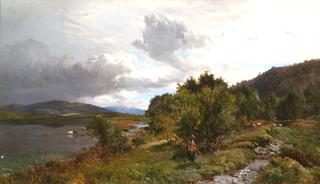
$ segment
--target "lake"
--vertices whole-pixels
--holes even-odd
[[[37,124],[27,124],[25,123],[21,125],[8,123],[6,124],[0,124],[0,172],[3,173],[31,166],[35,164],[46,162],[50,160],[61,159],[66,158],[69,153],[75,152],[87,147],[94,145],[95,141],[90,136],[83,135],[85,126],[84,124],[69,124],[56,127]],[[72,134],[67,131],[73,131],[78,133],[76,134]]]

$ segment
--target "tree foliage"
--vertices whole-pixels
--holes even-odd
[[[183,83],[178,85],[176,93],[157,96],[151,100],[149,108],[145,115],[151,119],[150,127],[157,135],[164,134],[176,134],[181,138],[187,140],[191,135],[195,135],[197,143],[205,145],[209,142],[214,142],[220,136],[225,135],[242,126],[243,128],[250,126],[250,121],[258,119],[276,120],[279,119],[283,120],[300,118],[316,114],[320,114],[320,83],[315,82],[307,87],[304,91],[299,88],[294,88],[290,85],[284,85],[283,80],[286,82],[283,78],[286,74],[276,72],[280,75],[270,75],[271,79],[274,77],[280,80],[269,81],[271,86],[278,81],[282,81],[282,85],[287,87],[280,88],[291,92],[283,96],[282,93],[274,93],[272,90],[264,92],[262,98],[256,87],[248,82],[229,88],[222,78],[217,78],[212,74],[205,72],[197,78],[190,77]],[[260,76],[255,79],[264,81],[258,83],[265,84],[264,77]],[[313,61],[305,65],[318,65],[317,61]],[[301,71],[296,65],[291,68]],[[277,67],[271,71],[279,71]],[[297,80],[302,77],[293,77]],[[265,89],[270,89],[267,85]]]
[[[271,93],[267,98],[265,102],[265,110],[264,115],[265,115],[264,117],[268,120],[276,120],[277,112],[277,102],[278,104],[277,98],[274,93]]]
[[[150,127],[149,127],[156,135],[160,135],[168,130],[170,125],[172,125],[172,119],[174,108],[174,103],[175,99],[174,95],[168,94],[164,94],[160,96],[155,96],[150,102],[149,108],[148,109],[145,114],[146,116],[150,118]]]
[[[260,98],[259,94],[256,89],[253,88],[247,85],[243,85],[233,90],[233,92],[236,96],[236,103],[238,107],[239,111],[238,112],[238,116],[246,116],[248,120],[252,120],[256,119],[261,118],[264,109],[263,103]]]
[[[278,107],[278,116],[280,119],[289,120],[293,120],[299,118],[300,118],[304,115],[305,109],[305,99],[301,92],[297,91],[298,90],[294,90],[286,96],[280,103]]]
[[[226,88],[222,87],[218,87],[214,89],[208,87],[204,87],[197,93],[191,94],[186,91],[181,91],[177,94],[180,101],[180,112],[181,112],[178,129],[178,135],[184,139],[188,139],[191,135],[195,135],[196,139],[198,143],[202,143],[215,142],[218,137],[222,135],[228,134],[235,126],[235,111],[236,109],[234,103],[235,99]]]
[[[215,142],[216,138],[222,135],[229,133],[235,126],[235,114],[236,110],[235,101],[235,96],[231,94],[227,84],[220,78],[215,78],[213,74],[207,72],[202,73],[198,79],[191,77],[184,83],[178,85],[177,93],[173,95],[166,94],[161,96],[157,96],[151,100],[151,102],[146,114],[151,120],[151,129],[157,133],[170,131],[176,133],[181,138],[185,140],[189,138],[192,134],[196,136],[196,141],[201,144],[204,144],[208,142]]]
[[[320,82],[316,83],[311,83],[304,92],[304,96],[306,97],[307,111],[308,115],[320,115]]]
[[[128,143],[128,139],[127,137],[122,135],[122,131],[121,130],[116,128],[112,125],[110,121],[97,117],[95,117],[93,122],[87,126],[88,131],[89,135],[96,137],[98,139],[98,143],[100,146],[104,146],[108,147],[114,152],[121,152],[126,151],[130,149],[130,145]]]

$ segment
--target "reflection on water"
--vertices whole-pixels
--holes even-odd
[[[83,135],[84,125],[68,125],[57,127],[52,127],[40,125],[33,124],[27,125],[20,125],[0,124],[0,156],[2,156],[2,159],[0,159],[0,168],[5,166],[10,168],[10,163],[21,160],[23,157],[25,160],[32,161],[30,158],[36,159],[41,156],[46,155],[50,157],[57,158],[51,155],[57,154],[64,155],[68,153],[78,151],[82,148],[90,146],[94,144],[93,138]],[[75,133],[68,133],[71,129]]]
[[[148,124],[144,122],[139,122],[132,124],[137,128],[133,128],[126,130],[128,131],[123,132],[123,135],[128,136],[137,136],[143,133],[145,128],[149,127],[149,124]]]
[[[148,124],[144,122],[139,122],[133,125],[137,126],[136,127],[141,129],[149,127],[149,124]]]
[[[15,124],[0,124],[0,173],[6,173],[6,171],[16,170],[18,168],[24,168],[36,164],[52,160],[64,158],[67,154],[81,150],[83,148],[91,146],[95,144],[93,138],[86,136],[84,133],[85,124],[69,124],[57,126],[47,126],[36,124],[28,124],[24,123],[19,125]],[[137,128],[130,129],[126,132],[124,132],[124,135],[129,136],[136,136],[142,133],[144,128],[148,127],[150,125],[143,122],[138,122],[133,125]]]

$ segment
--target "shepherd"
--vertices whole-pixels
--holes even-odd
[[[187,147],[188,155],[190,159],[190,160],[195,161],[196,159],[196,154],[199,152],[196,144],[194,140],[195,138],[194,134],[193,136],[192,134],[191,136],[187,143]]]

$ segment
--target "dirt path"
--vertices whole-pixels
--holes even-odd
[[[212,180],[203,180],[198,182],[198,184],[251,184],[255,179],[259,171],[264,167],[269,164],[270,161],[269,161],[271,157],[279,153],[280,152],[280,148],[283,144],[284,142],[280,140],[275,140],[265,147],[258,147],[254,150],[258,155],[258,159],[257,159],[250,163],[247,167],[236,172],[232,174],[215,176]]]
[[[139,147],[142,148],[147,148],[157,145],[159,145],[167,143],[167,141],[165,140],[161,140],[159,141],[155,141],[144,144]]]

